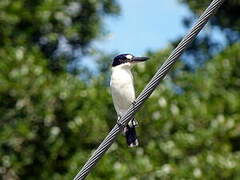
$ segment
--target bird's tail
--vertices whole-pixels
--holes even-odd
[[[126,138],[127,143],[129,147],[135,147],[139,145],[139,144],[135,128],[136,126],[136,121],[134,122],[132,122],[130,126],[129,123],[125,128],[124,130]],[[133,121],[135,120],[130,120]]]

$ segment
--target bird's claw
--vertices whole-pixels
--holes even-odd
[[[134,108],[136,104],[136,100],[135,99],[132,103],[132,104]]]
[[[120,123],[121,116],[118,116],[117,125],[121,127],[122,125],[123,127],[123,123],[121,121]]]
[[[117,120],[117,125],[121,127],[122,126],[124,125],[120,122],[118,121]]]

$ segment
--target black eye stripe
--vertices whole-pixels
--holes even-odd
[[[116,56],[113,61],[112,65],[113,67],[118,65],[126,63],[131,61],[131,59],[129,59],[125,56],[130,55],[133,57],[133,55],[129,54],[122,54],[117,56]]]

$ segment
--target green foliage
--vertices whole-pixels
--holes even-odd
[[[16,48],[7,48],[0,51],[1,56],[0,59],[0,100],[1,104],[0,109],[1,118],[0,125],[0,155],[1,159],[0,164],[1,174],[4,179],[10,179],[16,177],[23,179],[62,179],[67,173],[76,173],[77,167],[81,165],[92,149],[97,145],[108,130],[110,126],[104,120],[111,104],[110,98],[106,98],[107,94],[106,89],[98,81],[94,80],[88,85],[77,78],[65,73],[56,75],[52,73],[47,69],[47,64],[38,49],[26,49],[22,47]],[[72,157],[77,154],[78,163],[72,169],[71,163],[77,162]],[[72,175],[65,179],[71,179]],[[109,100],[108,104],[106,99]]]
[[[98,37],[101,26],[101,16],[108,14],[115,14],[120,10],[114,0],[70,0],[56,1],[0,0],[0,7],[0,110],[0,180],[36,179],[67,180],[73,178],[92,152],[104,138],[116,122],[116,116],[108,86],[109,70],[108,64],[110,57],[106,55],[99,59],[99,70],[100,74],[86,81],[62,71],[54,72],[49,63],[53,60],[52,56],[60,36],[66,37],[73,47],[79,47],[84,50],[94,38]],[[129,179],[133,180],[156,179],[240,179],[240,103],[239,99],[240,77],[240,43],[227,48],[194,73],[189,73],[180,62],[152,95],[136,117],[140,123],[138,130],[140,142],[140,147],[132,149],[126,147],[125,138],[120,136],[89,176],[88,180],[112,179],[116,180]],[[154,53],[149,53],[152,59],[144,64],[139,64],[133,69],[135,77],[137,93],[141,91],[157,69],[170,53],[171,48]],[[233,31],[239,21],[223,23],[225,17],[218,16],[219,20],[218,24],[223,27],[231,25]],[[66,57],[61,57],[60,61],[66,69]],[[191,1],[190,7],[198,9],[195,2]],[[239,1],[228,1],[230,7]],[[80,8],[79,12],[73,9]]]
[[[182,69],[180,62],[177,66],[177,70],[168,77],[164,81],[148,100],[144,107],[137,115],[140,125],[137,130],[139,135],[140,143],[140,147],[136,149],[130,149],[126,148],[123,142],[125,138],[119,137],[118,141],[106,155],[89,177],[89,179],[178,179],[240,179],[240,162],[240,135],[239,131],[240,123],[240,116],[239,87],[240,78],[239,73],[240,44],[237,44],[224,51],[195,73],[188,73]],[[152,59],[145,64],[139,64],[135,70],[136,84],[138,91],[142,89],[149,80],[157,68],[158,63],[163,61],[169,53],[169,49],[156,54]],[[183,89],[179,92],[177,87]]]
[[[238,44],[227,49],[206,64],[206,66],[194,73],[188,73],[182,69],[182,64],[177,64],[177,71],[170,74],[153,94],[141,110],[137,115],[140,125],[137,130],[139,135],[140,143],[140,147],[136,149],[129,149],[125,147],[124,138],[120,137],[96,168],[88,178],[91,179],[160,179],[240,179],[239,169],[240,165],[240,135],[239,131],[240,123],[240,118],[239,85],[240,80],[239,71],[240,45]],[[157,68],[158,64],[166,58],[170,51],[168,49],[155,54],[147,63],[137,65],[135,72],[137,90],[140,91],[150,79]],[[183,91],[179,91],[176,87],[180,87]]]
[[[222,5],[217,12],[215,16],[210,19],[210,24],[219,28],[222,30],[223,34],[225,34],[230,44],[231,44],[240,40],[240,36],[239,32],[240,28],[240,19],[239,14],[240,4],[240,0],[229,0],[231,1],[226,0]],[[192,0],[180,0],[178,1],[182,2],[187,5],[194,14],[198,16],[202,14],[205,9],[209,4],[212,1],[206,0],[200,0],[196,1]],[[194,17],[187,17],[189,18],[185,18],[185,25],[189,26],[193,21]]]
[[[63,36],[74,50],[77,48],[83,52],[93,40],[100,36],[103,31],[102,22],[102,18],[106,15],[113,15],[119,13],[119,7],[115,0],[53,0],[1,0],[0,5],[0,47],[7,45],[19,45],[38,46],[47,58],[49,58],[49,66],[51,70],[56,71],[66,70],[66,60],[73,60],[73,55],[70,50],[67,57],[57,58],[54,54],[58,46],[59,40]]]
[[[239,34],[240,26],[240,17],[238,12],[240,7],[240,0],[232,0],[228,1],[226,0],[218,10],[214,16],[210,18],[208,25],[208,30],[207,28],[208,33],[204,33],[197,37],[190,46],[185,53],[185,59],[187,59],[186,68],[191,70],[203,64],[214,56],[228,45],[235,44],[233,43],[239,42],[240,38],[240,32]],[[192,13],[192,14],[188,16],[183,19],[183,24],[189,29],[196,20],[203,12],[212,0],[177,0],[188,6]],[[223,42],[223,38],[216,38],[214,35],[215,30],[221,30],[221,36],[225,38]],[[178,44],[182,37],[180,37],[172,43],[174,46]]]
[[[137,115],[140,125],[138,131],[141,147],[134,149],[127,148],[124,137],[119,137],[118,139],[90,175],[88,179],[98,180],[103,179],[213,179],[240,179],[240,143],[240,136],[239,132],[240,120],[239,84],[240,80],[239,71],[240,45],[238,44],[229,48],[207,63],[205,67],[192,74],[181,70],[182,64],[177,65],[178,70],[171,74],[150,98],[142,109]],[[0,51],[1,55],[0,68],[1,72],[0,79],[1,122],[0,131],[0,173],[4,179],[65,179],[71,179],[88,158],[91,153],[107,134],[114,123],[116,118],[108,88],[102,75],[95,78],[87,84],[74,76],[62,73],[57,76],[47,69],[47,64],[38,49],[26,49],[22,47],[9,48]],[[164,60],[169,53],[169,49],[156,54],[145,64],[138,64],[134,71],[138,93],[145,86],[157,68],[158,64]],[[176,87],[180,87],[183,91],[177,91]]]
[[[223,4],[219,9],[215,16],[212,18],[211,22],[215,25],[219,26],[222,28],[230,28],[235,31],[239,31],[240,29],[240,19],[239,14],[240,4],[240,0],[234,0],[228,1],[228,0],[223,3]],[[196,1],[190,0],[178,0],[185,3],[189,6],[192,11],[198,15],[202,14],[202,13],[211,1],[207,0],[200,0]]]

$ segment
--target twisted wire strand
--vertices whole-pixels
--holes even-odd
[[[87,176],[98,161],[105,153],[113,143],[118,135],[126,124],[133,118],[135,114],[156,88],[159,84],[162,79],[163,79],[173,66],[181,55],[196,37],[197,35],[202,29],[208,21],[210,17],[214,14],[224,1],[225,0],[213,0],[212,2],[200,17],[198,21],[189,32],[182,40],[179,44],[173,51],[168,58],[156,73],[137,98],[134,104],[130,106],[130,107],[126,113],[119,121],[123,126],[116,124],[107,136],[95,151],[79,172],[75,177],[74,180],[83,180]]]

